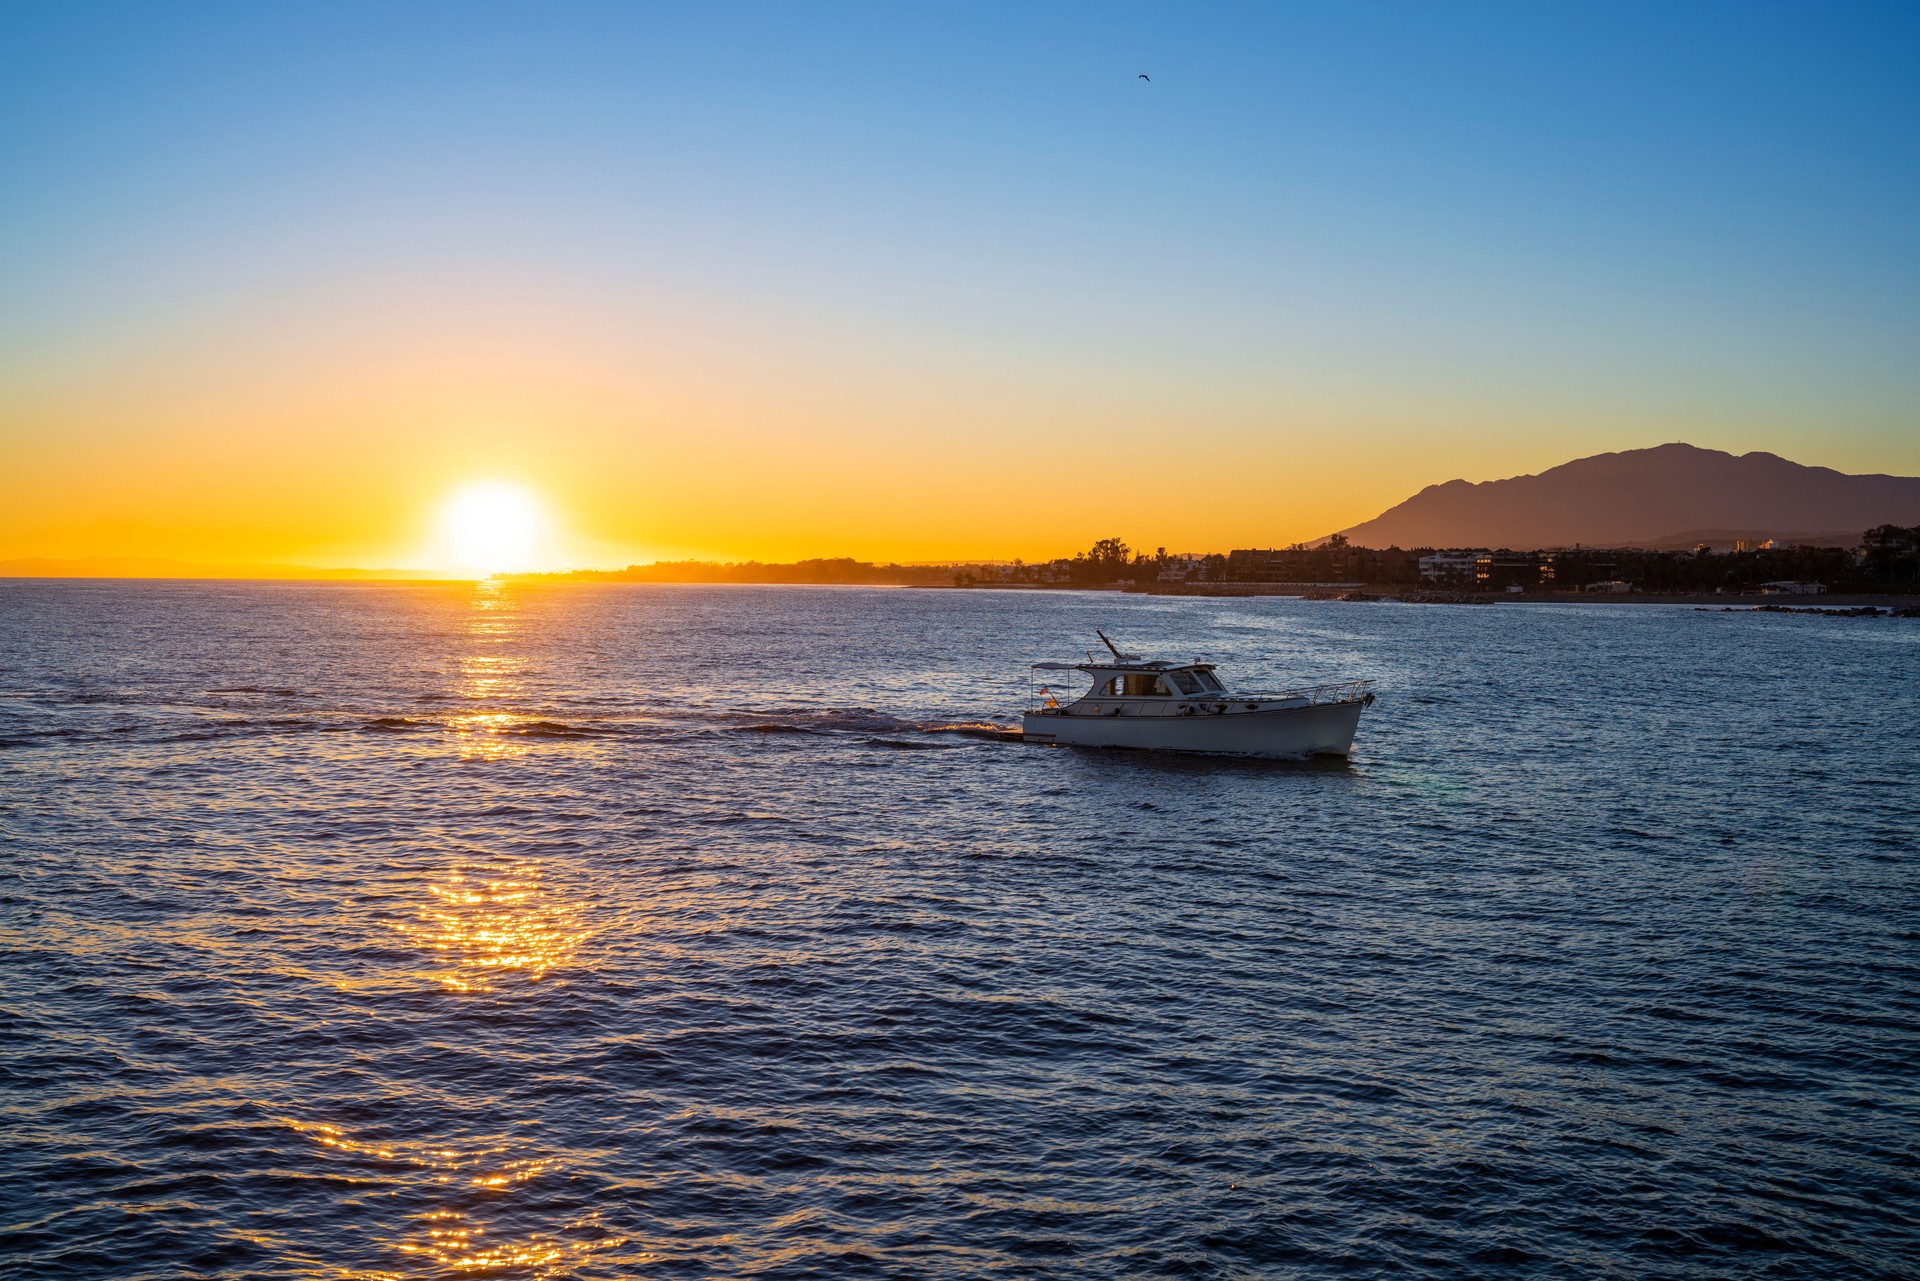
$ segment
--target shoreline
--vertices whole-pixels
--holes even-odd
[[[808,589],[812,588],[950,591],[1080,592],[1199,598],[1285,598],[1344,604],[1384,603],[1430,605],[1661,605],[1718,608],[1734,612],[1877,608],[1889,610],[1920,609],[1920,593],[1738,594],[1686,593],[1473,592],[1379,585],[1316,586],[1297,584],[1241,583],[1126,584],[1114,583],[1044,583],[804,582],[702,580],[603,580],[541,581],[509,576],[495,580],[455,578],[401,579],[229,578],[0,575],[2,583],[114,583],[287,586],[400,587],[468,586],[491,580],[523,586],[716,587]]]
[[[918,584],[908,585],[926,590],[1081,591],[1198,598],[1287,598],[1349,604],[1378,603],[1441,605],[1672,605],[1749,610],[1763,608],[1920,608],[1920,593],[1829,593],[1825,594],[1691,593],[1474,592],[1371,584],[1314,586],[1297,584],[1240,583],[1132,584],[1081,584],[983,583],[970,585]]]
[[[1792,608],[1852,608],[1877,606],[1892,609],[1920,607],[1920,595],[1880,595],[1853,593],[1798,595],[1636,594],[1613,595],[1563,593],[1508,597],[1508,603],[1533,604],[1584,604],[1629,603],[1687,605],[1701,607],[1722,606],[1732,610],[1749,610],[1767,607]]]

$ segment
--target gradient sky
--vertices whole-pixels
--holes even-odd
[[[1282,545],[1365,519],[1428,483],[1529,473],[1583,454],[1678,440],[1861,471],[1920,474],[1920,6],[1731,4],[368,5],[8,5],[0,26],[0,557],[136,555],[321,564],[426,564],[433,507],[462,482],[499,477],[536,489],[560,524],[556,559],[603,565],[665,556],[931,558],[1058,556],[1108,534],[1177,550]]]

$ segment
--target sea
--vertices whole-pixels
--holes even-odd
[[[1920,622],[1617,604],[1446,606],[1018,591],[486,583],[413,585],[0,581],[0,1274],[8,1278],[1488,1278],[1895,1278],[1920,1264]],[[1261,762],[1032,746],[1012,740],[1034,661],[1079,658],[1103,629],[1134,652],[1215,661],[1230,684],[1273,689],[1357,676],[1378,682],[1350,761]]]

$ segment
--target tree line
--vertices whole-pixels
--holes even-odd
[[[1338,535],[1317,545],[1171,556],[1164,547],[1138,552],[1118,537],[1102,538],[1074,556],[1035,562],[906,565],[820,557],[790,563],[678,561],[555,574],[514,575],[528,581],[774,584],[1107,586],[1175,581],[1349,583],[1405,588],[1435,583],[1422,574],[1421,558],[1447,549],[1359,548]],[[1648,592],[1703,593],[1744,590],[1778,580],[1819,582],[1836,591],[1920,591],[1920,528],[1885,525],[1865,532],[1856,549],[1796,546],[1729,552],[1701,548],[1690,552],[1584,548],[1519,551],[1504,548],[1487,551],[1486,564],[1456,565],[1440,583],[1455,589],[1501,591],[1515,585],[1535,590],[1581,590],[1593,583],[1625,581]]]
[[[1339,534],[1314,546],[1298,544],[1282,549],[1239,549],[1223,554],[1169,556],[1163,547],[1150,554],[1133,550],[1120,538],[1104,538],[1072,557],[1028,564],[1021,562],[968,577],[973,582],[1098,585],[1171,581],[1353,583],[1404,588],[1435,584],[1436,578],[1423,573],[1422,558],[1456,552],[1438,583],[1457,589],[1502,591],[1514,585],[1536,590],[1580,591],[1595,583],[1624,581],[1648,592],[1695,593],[1744,590],[1783,580],[1824,583],[1831,591],[1910,591],[1920,588],[1920,528],[1885,525],[1864,532],[1856,548],[1789,546],[1736,551],[1700,547],[1690,551],[1590,548],[1525,550],[1521,549],[1360,548]],[[1485,554],[1471,558],[1458,554],[1467,549]]]

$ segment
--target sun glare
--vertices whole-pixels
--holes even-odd
[[[503,482],[486,482],[470,485],[449,496],[440,513],[440,538],[451,567],[483,575],[535,568],[535,561],[543,532],[544,517],[536,497],[521,486]]]

